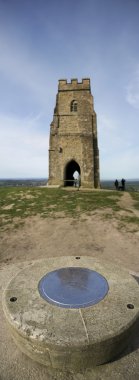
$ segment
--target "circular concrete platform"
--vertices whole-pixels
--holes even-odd
[[[36,261],[29,265],[23,270],[19,272],[17,276],[11,280],[3,294],[3,306],[6,318],[12,335],[16,343],[23,352],[33,359],[46,365],[65,370],[79,370],[92,367],[109,361],[116,357],[127,345],[137,321],[139,317],[139,287],[136,281],[127,271],[109,263],[93,258],[83,257],[62,257]],[[108,287],[103,299],[92,305],[80,307],[68,308],[63,307],[50,303],[41,296],[39,286],[41,279],[51,272],[56,271],[62,268],[77,268],[88,269],[97,273],[107,281]],[[90,284],[86,287],[90,290]]]

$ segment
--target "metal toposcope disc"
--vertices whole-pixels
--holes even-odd
[[[68,267],[66,268],[62,268],[51,272],[45,275],[40,281],[38,286],[40,295],[48,302],[60,307],[69,308],[82,308],[90,306],[95,304],[101,301],[106,295],[109,289],[107,280],[103,276],[97,272],[86,268],[74,267]]]
[[[139,286],[136,280],[124,269],[109,262],[92,257],[76,257],[66,256],[34,261],[30,263],[13,278],[9,283],[3,294],[3,307],[6,319],[11,333],[14,340],[20,349],[31,358],[47,366],[58,369],[78,372],[110,361],[121,353],[132,340],[132,335],[138,323],[139,315]],[[51,298],[51,303],[44,299],[46,296]],[[54,273],[56,276],[56,281],[53,277]],[[63,303],[62,307],[56,306]],[[43,292],[43,297],[39,293]]]

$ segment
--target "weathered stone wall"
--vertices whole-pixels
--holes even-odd
[[[72,160],[76,162],[80,167],[81,181],[82,186],[99,187],[99,156],[97,140],[97,131],[96,116],[93,104],[93,98],[91,94],[90,81],[89,79],[83,79],[81,83],[78,83],[77,79],[72,79],[70,84],[65,80],[59,80],[58,93],[56,99],[56,107],[55,105],[53,120],[50,127],[50,137],[49,160],[49,178],[48,185],[63,185],[64,183],[67,164]],[[77,103],[77,111],[71,111],[71,103],[74,99]]]

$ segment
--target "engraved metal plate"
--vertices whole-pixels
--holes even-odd
[[[68,308],[82,308],[90,306],[95,304],[101,301],[106,295],[109,289],[108,283],[106,279],[102,275],[95,271],[86,268],[74,267],[66,267],[47,273],[40,281],[38,285],[39,292],[42,298],[43,298],[50,303],[55,305],[59,307]]]

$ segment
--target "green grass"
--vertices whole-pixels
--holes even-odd
[[[0,187],[0,227],[3,229],[7,229],[11,226],[17,229],[24,224],[25,218],[37,215],[39,215],[43,218],[51,217],[52,218],[58,218],[67,216],[76,218],[82,216],[82,217],[98,210],[106,210],[103,217],[108,220],[112,218],[113,214],[109,213],[106,209],[110,209],[114,211],[114,216],[124,225],[133,223],[137,226],[139,223],[139,218],[135,216],[120,216],[115,212],[122,210],[117,203],[123,194],[122,192],[108,191],[79,191],[73,190],[67,191],[64,189],[59,188],[54,189],[33,187],[34,188],[26,187]],[[132,192],[130,193],[135,202],[135,209],[139,209],[139,193]]]
[[[139,226],[139,218],[135,216],[122,216],[121,219],[121,221],[128,223],[138,224]]]
[[[37,188],[39,187],[29,188],[21,187],[15,188],[7,187],[0,187],[0,221],[1,228],[9,224],[13,223],[15,228],[29,216],[39,215],[44,218],[51,217],[55,218],[60,216],[61,212],[61,217],[68,216],[77,217],[81,214],[91,212],[97,209],[111,208],[115,211],[117,211],[121,208],[117,205],[117,200],[123,195],[120,193],[105,191],[83,191],[67,191],[63,189]]]
[[[134,206],[135,209],[139,210],[139,192],[131,192],[130,194],[133,200],[135,201]]]
[[[139,230],[139,218],[135,216],[131,217],[126,216],[122,216],[119,220],[118,228],[120,232],[121,230],[122,232],[122,229],[127,232],[134,233],[138,232]]]

